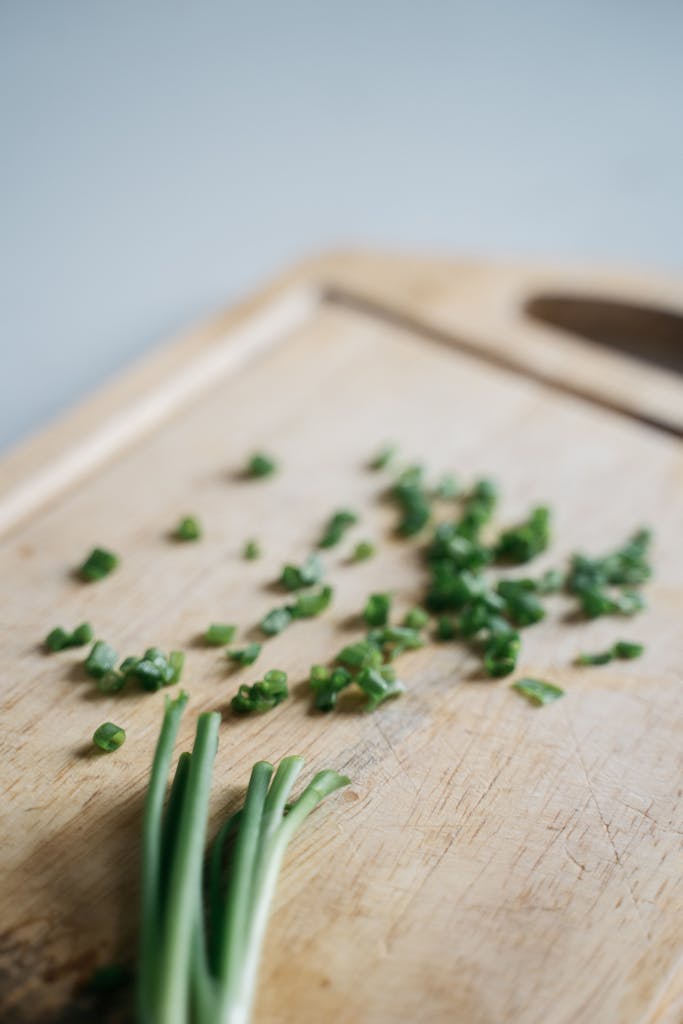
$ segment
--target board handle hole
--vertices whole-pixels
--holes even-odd
[[[558,329],[580,335],[592,342],[673,371],[683,374],[683,316],[670,310],[591,297],[559,293],[543,293],[528,300],[524,310],[531,318]]]

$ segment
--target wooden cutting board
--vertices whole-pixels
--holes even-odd
[[[683,1021],[683,690],[683,459],[683,383],[672,367],[682,351],[680,283],[651,277],[351,253],[312,260],[243,305],[148,359],[0,463],[4,787],[0,875],[0,1015],[5,1022],[96,1020],[79,986],[96,965],[131,955],[136,935],[139,814],[165,694],[100,697],[82,673],[82,650],[46,657],[39,643],[51,626],[87,620],[124,655],[152,645],[188,650],[184,685],[191,695],[178,750],[190,743],[199,710],[225,710],[212,794],[216,819],[240,796],[254,760],[301,752],[311,772],[328,765],[348,772],[354,784],[319,809],[290,847],[267,936],[256,1015],[256,1024],[394,1024],[656,1024]],[[424,460],[435,475],[451,469],[466,480],[488,473],[502,484],[500,522],[511,523],[541,500],[554,508],[556,542],[537,568],[559,564],[572,549],[603,553],[643,522],[656,529],[655,579],[647,588],[648,610],[633,621],[567,622],[567,602],[554,598],[546,621],[524,633],[520,672],[549,678],[566,688],[566,698],[540,710],[479,673],[478,661],[456,644],[432,645],[399,661],[407,694],[366,716],[353,703],[328,716],[311,714],[306,694],[307,670],[361,633],[354,619],[372,589],[394,589],[399,610],[419,600],[424,580],[416,543],[393,540],[394,510],[380,500],[384,480],[365,465],[384,440],[395,440],[406,460]],[[326,560],[337,595],[329,612],[269,640],[255,668],[231,674],[222,653],[195,643],[208,621],[238,621],[246,638],[265,611],[281,600],[271,587],[284,561],[299,561],[312,549],[327,516],[341,505],[362,511],[362,523]],[[293,684],[293,698],[262,718],[235,721],[226,711],[236,687],[272,667],[285,668]],[[639,661],[578,670],[572,659],[623,636],[644,641],[648,650]],[[109,579],[88,587],[71,572],[94,543],[119,551],[123,564]],[[238,474],[249,453],[262,447],[278,456],[283,470],[268,481],[246,482]],[[108,718],[127,728],[127,744],[112,756],[92,755],[89,737]],[[199,515],[206,533],[199,544],[174,545],[167,533],[187,511]],[[350,543],[363,536],[377,541],[378,557],[360,566],[347,564]],[[265,555],[257,562],[243,562],[240,549],[249,536],[259,537]],[[606,342],[596,347],[574,331],[587,328]],[[639,338],[653,362],[633,356]]]

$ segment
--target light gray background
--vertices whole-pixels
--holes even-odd
[[[567,257],[679,269],[683,264],[683,1],[585,0],[518,2],[264,0],[236,3],[214,0],[0,0],[0,181],[4,211],[0,236],[2,372],[0,446],[33,430],[148,347],[260,282],[291,261],[324,247],[360,243],[496,255]]]

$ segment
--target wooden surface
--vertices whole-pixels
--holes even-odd
[[[4,781],[0,882],[0,1005],[3,1021],[92,1020],[72,993],[95,964],[128,954],[134,941],[140,809],[164,694],[99,697],[80,671],[81,651],[46,657],[38,646],[49,627],[88,619],[124,655],[151,645],[187,648],[185,686],[192,695],[178,750],[189,744],[199,710],[225,709],[238,684],[277,666],[289,672],[294,696],[267,716],[247,721],[224,717],[212,802],[216,817],[241,794],[253,760],[302,752],[311,772],[328,765],[348,772],[354,785],[322,807],[293,843],[282,875],[264,954],[255,1024],[412,1022],[470,1024],[676,1024],[683,1019],[683,869],[682,774],[683,465],[679,438],[683,409],[680,377],[526,320],[523,306],[534,294],[558,287],[675,308],[675,282],[341,253],[300,267],[255,299],[158,354],[3,461],[0,560]],[[601,553],[643,522],[656,528],[655,579],[647,589],[649,609],[632,622],[568,623],[564,598],[552,599],[548,619],[524,633],[520,673],[549,677],[567,689],[567,697],[548,708],[532,708],[502,683],[482,680],[477,662],[456,645],[430,646],[399,661],[406,695],[366,717],[350,702],[332,716],[311,715],[305,691],[308,668],[360,633],[353,620],[371,589],[394,589],[400,610],[419,599],[424,579],[415,544],[392,540],[393,510],[381,501],[382,479],[364,469],[368,456],[387,438],[432,470],[495,476],[504,490],[499,522],[512,522],[538,500],[554,507],[556,541],[538,568],[556,564],[574,548]],[[256,667],[231,674],[221,653],[193,642],[209,621],[239,621],[244,638],[278,598],[271,586],[283,562],[305,557],[330,512],[341,505],[357,507],[363,519],[347,542],[326,556],[336,601],[320,620],[298,623],[267,643]],[[622,634],[647,643],[642,661],[581,670],[570,665],[578,650],[599,648]],[[101,584],[83,586],[70,571],[96,542],[121,552],[121,568]],[[237,477],[247,454],[262,446],[279,456],[283,472],[268,481],[245,482]],[[127,744],[112,756],[92,756],[88,738],[108,718],[127,728]],[[173,545],[166,533],[186,511],[200,515],[206,535],[199,544]],[[379,555],[364,565],[345,564],[351,543],[363,536],[378,541]],[[264,547],[262,561],[242,562],[241,544],[255,533]]]

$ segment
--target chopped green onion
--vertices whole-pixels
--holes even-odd
[[[107,695],[120,692],[125,686],[127,682],[127,676],[112,669],[107,671],[96,680],[96,686],[99,692]]]
[[[355,547],[351,557],[353,561],[357,562],[366,560],[374,556],[376,548],[370,541],[360,541]]]
[[[211,623],[207,629],[204,636],[205,643],[211,646],[217,646],[228,645],[233,639],[237,630],[237,626],[231,624],[219,623]]]
[[[327,585],[316,591],[299,594],[295,602],[291,607],[291,615],[294,619],[315,617],[320,614],[328,607],[331,602],[334,591],[331,586]]]
[[[293,616],[289,606],[283,606],[272,610],[264,616],[259,625],[261,630],[265,635],[270,636],[278,634],[284,630],[292,621]]]
[[[432,588],[437,594],[441,580],[445,583],[459,572],[479,570],[490,562],[492,557],[491,550],[476,539],[466,537],[459,532],[460,527],[458,523],[443,523],[438,525],[427,553],[433,578]]]
[[[124,729],[110,722],[105,722],[98,727],[93,736],[93,741],[95,745],[105,752],[111,752],[119,748],[124,742],[126,738],[126,733]]]
[[[434,635],[436,640],[441,641],[447,641],[453,639],[457,636],[457,627],[454,619],[447,616],[440,616],[437,620],[436,628]]]
[[[244,684],[240,686],[238,692],[231,702],[232,709],[240,714],[266,711],[272,709],[284,700],[288,695],[287,674],[280,670],[271,670],[265,674],[262,681],[257,682],[250,686]]]
[[[572,558],[566,588],[576,596],[585,615],[591,618],[612,614],[634,615],[644,607],[644,600],[636,590],[613,591],[608,588],[635,586],[644,582],[651,576],[651,567],[648,561],[651,534],[649,530],[641,529],[631,536],[620,548],[604,557],[590,558],[581,554],[575,554]]]
[[[98,679],[115,667],[118,656],[114,648],[103,641],[99,640],[94,643],[85,661],[84,665],[86,672],[94,678]]]
[[[387,467],[394,459],[397,453],[397,449],[395,445],[391,444],[387,444],[381,448],[371,460],[369,464],[370,469],[375,470],[381,470]]]
[[[456,477],[451,474],[446,474],[438,482],[434,490],[434,496],[442,500],[452,500],[460,496],[462,489]]]
[[[358,522],[358,517],[354,511],[347,509],[343,509],[336,512],[328,522],[321,538],[318,546],[322,548],[328,548],[336,545],[350,528]]]
[[[97,581],[102,579],[111,573],[119,564],[119,560],[118,556],[107,550],[102,548],[96,547],[90,553],[79,569],[79,573],[82,579],[88,582]]]
[[[397,530],[400,535],[406,537],[415,535],[422,530],[429,520],[431,513],[431,507],[428,494],[423,481],[423,471],[421,466],[412,466],[404,470],[394,485],[391,495],[400,508],[401,514]]]
[[[261,452],[257,452],[252,455],[249,460],[247,465],[246,474],[253,478],[260,478],[269,476],[276,472],[278,468],[276,461],[269,456]]]
[[[384,657],[391,661],[406,650],[413,650],[424,646],[425,642],[420,630],[411,627],[386,625],[382,627],[375,628],[370,631],[367,639],[381,650]]]
[[[531,702],[537,705],[545,705],[553,702],[564,695],[564,691],[559,687],[553,684],[541,680],[530,678],[521,678],[512,684],[512,688],[524,696]]]
[[[435,611],[463,609],[470,601],[480,599],[496,605],[504,603],[500,598],[490,592],[483,576],[470,571],[457,569],[445,559],[431,566],[432,577],[426,596],[426,602],[430,610]]]
[[[241,666],[248,666],[253,664],[257,659],[262,649],[261,643],[254,642],[241,649],[230,651],[228,653],[228,658]]]
[[[640,657],[644,651],[644,645],[636,642],[624,641],[617,641],[613,647],[614,654],[616,658],[630,660]]]
[[[403,621],[403,626],[411,629],[418,630],[424,629],[427,625],[429,621],[429,615],[422,607],[414,607],[407,612]]]
[[[201,526],[198,519],[193,516],[186,516],[180,520],[176,528],[174,535],[177,540],[184,541],[192,541],[200,539],[202,534]]]
[[[589,665],[594,666],[604,665],[610,662],[614,659],[614,654],[612,648],[603,652],[591,653],[582,653],[576,657],[576,664],[585,666]]]
[[[504,531],[499,540],[496,549],[496,556],[502,560],[517,564],[527,562],[545,550],[550,542],[550,510],[545,506],[538,506],[532,510],[527,521],[511,529]]]
[[[353,678],[350,672],[342,666],[330,668],[320,665],[314,665],[311,669],[309,683],[315,694],[315,708],[324,711],[330,711],[336,706],[338,694],[352,683]]]
[[[536,589],[538,593],[545,594],[556,592],[561,590],[565,585],[566,580],[564,574],[558,570],[550,569],[543,573],[536,581]]]
[[[357,678],[356,682],[367,698],[366,711],[373,711],[381,703],[390,698],[396,697],[403,692],[405,688],[402,683],[398,681],[392,668],[384,666],[380,668],[366,668],[361,671]]]
[[[457,630],[460,635],[467,638],[473,637],[490,628],[491,619],[496,615],[497,609],[491,607],[489,602],[483,597],[477,597],[464,607],[457,620]]]
[[[300,567],[289,564],[284,566],[280,579],[281,584],[288,590],[293,591],[313,585],[321,580],[324,574],[324,567],[317,554],[311,554]]]
[[[384,626],[388,621],[392,600],[391,594],[387,593],[373,593],[368,598],[363,613],[363,617],[368,625],[372,627]]]
[[[463,536],[473,541],[477,539],[481,530],[491,519],[498,503],[498,488],[494,481],[483,477],[474,486],[466,500],[462,516],[458,524],[458,532]]]
[[[93,633],[92,628],[89,623],[85,622],[78,626],[70,633],[61,627],[57,627],[50,632],[46,638],[45,643],[47,647],[50,651],[57,652],[69,648],[84,645],[91,642],[93,638]]]
[[[254,560],[261,557],[261,549],[259,544],[255,539],[250,539],[245,544],[243,551],[243,557],[247,560]]]
[[[338,654],[335,660],[348,669],[354,671],[369,667],[377,667],[381,665],[383,660],[382,653],[378,645],[368,639],[344,647]]]
[[[645,601],[637,591],[626,591],[611,595],[598,587],[587,587],[577,593],[578,600],[585,615],[590,618],[596,618],[604,615],[617,614],[628,616],[634,615],[645,607]]]
[[[501,580],[497,586],[497,592],[503,599],[505,603],[505,612],[508,618],[518,627],[523,627],[531,625],[545,618],[545,611],[535,592],[535,586],[531,581],[523,580]]]
[[[521,644],[519,634],[511,630],[498,633],[491,633],[486,642],[484,650],[484,667],[489,676],[496,678],[511,674],[516,666]]]
[[[57,652],[62,650],[69,646],[70,634],[61,627],[55,627],[47,636],[45,640],[45,644],[48,649],[53,652]]]
[[[608,663],[615,659],[622,659],[629,660],[637,658],[641,656],[644,650],[644,645],[635,642],[625,641],[617,641],[612,647],[604,651],[596,653],[583,653],[578,656],[576,660],[577,664],[582,665],[603,665]]]
[[[316,591],[298,594],[294,603],[272,609],[261,621],[259,625],[263,633],[269,637],[281,633],[294,619],[308,618],[316,616],[326,609],[330,603],[333,593],[333,587],[325,586]]]
[[[159,648],[151,647],[146,650],[141,658],[133,657],[127,657],[122,663],[119,670],[126,682],[130,679],[135,679],[142,689],[148,692],[155,692],[163,687],[173,685],[180,681],[184,664],[184,653],[177,651],[172,651],[167,657]]]

